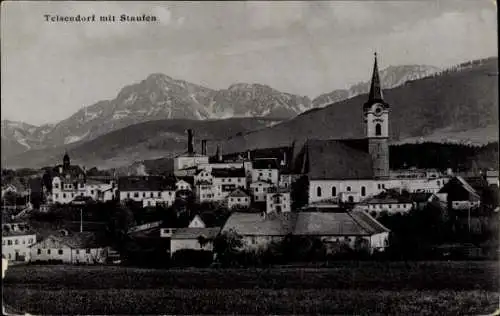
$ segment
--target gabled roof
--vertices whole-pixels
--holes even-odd
[[[307,174],[310,180],[316,180],[325,179],[332,180],[365,179],[373,179],[373,174],[372,159],[368,152],[362,149],[367,149],[367,140],[308,140],[295,160],[296,173]]]
[[[439,193],[447,193],[449,198],[452,200],[457,200],[466,201],[464,200],[476,201],[480,200],[480,195],[460,176],[456,176],[451,179],[440,189]]]
[[[246,177],[245,169],[243,168],[216,168],[212,169],[211,173],[214,178],[242,178]]]
[[[272,158],[264,158],[262,159],[256,159],[253,161],[252,162],[252,168],[255,169],[277,169],[279,168],[279,164],[278,159]]]
[[[181,181],[185,181],[187,183],[191,185],[194,185],[194,177],[192,176],[180,176],[176,178],[177,182]]]
[[[293,228],[293,221],[291,221],[289,217],[294,217],[297,213],[271,214],[263,215],[260,213],[247,213],[235,212],[228,219],[222,230],[223,232],[233,230],[240,235],[253,236],[283,236],[292,232]]]
[[[259,213],[233,213],[224,226],[222,232],[232,230],[243,236],[283,236],[289,234],[315,236],[367,236],[390,231],[367,213],[361,210],[352,210],[354,211],[334,212],[308,212],[273,214],[263,215]]]
[[[104,247],[110,244],[103,237],[92,232],[81,232],[73,233],[67,236],[59,236],[51,235],[43,240],[50,238],[57,242],[65,245],[70,248],[75,249],[98,248]],[[43,241],[41,241],[36,244],[38,244]],[[34,247],[35,244],[31,246]]]
[[[234,190],[227,196],[230,197],[249,197],[249,194],[248,194],[243,190],[239,188],[238,188]]]
[[[221,229],[220,227],[210,227],[206,228],[180,228],[175,231],[175,232],[171,237],[171,239],[196,239],[200,237],[202,237],[208,239],[213,239],[217,236]]]
[[[169,177],[155,176],[147,176],[143,177],[139,176],[131,176],[129,177],[120,177],[118,180],[118,190],[123,191],[160,191],[175,190],[175,180]]]

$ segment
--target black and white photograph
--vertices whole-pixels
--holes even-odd
[[[496,0],[332,1],[3,1],[1,5],[1,143],[2,315],[500,315],[500,267],[498,27]]]

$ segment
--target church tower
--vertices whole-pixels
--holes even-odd
[[[388,143],[389,133],[389,104],[384,101],[382,91],[379,75],[377,60],[377,54],[375,53],[374,65],[369,95],[367,102],[363,105],[363,111],[366,135],[368,142],[369,152],[372,158],[374,175],[377,179],[389,178],[389,147]]]

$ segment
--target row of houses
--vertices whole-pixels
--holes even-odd
[[[419,200],[415,202],[415,196],[408,197],[395,190],[388,190],[378,196],[368,198],[353,209],[335,207],[331,204],[318,205],[314,203],[298,211],[271,210],[267,212],[255,213],[234,211],[224,223],[216,222],[204,213],[194,215],[186,226],[161,226],[160,222],[141,225],[130,230],[130,235],[143,234],[145,230],[149,235],[159,239],[167,239],[171,242],[168,251],[171,255],[182,249],[204,250],[213,251],[213,239],[221,233],[233,232],[243,237],[243,250],[253,250],[264,249],[272,243],[277,242],[290,235],[321,239],[332,252],[340,245],[347,245],[351,247],[361,244],[371,251],[382,251],[388,244],[389,230],[378,222],[376,218],[381,212],[396,213],[407,212],[412,204],[414,209],[418,209],[427,203],[431,203],[443,209],[468,210],[473,218],[477,217],[473,212],[480,206],[481,196],[473,186],[460,177],[454,177],[437,193],[415,193]],[[6,259],[16,261],[43,261],[54,260],[70,263],[82,263],[93,264],[106,262],[109,256],[114,253],[107,240],[91,232],[53,234],[37,239],[37,234],[24,223],[4,223],[2,227],[2,254]]]

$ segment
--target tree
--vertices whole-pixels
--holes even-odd
[[[214,241],[214,252],[218,261],[224,265],[230,265],[234,264],[236,260],[236,256],[239,251],[243,246],[243,237],[235,232],[236,231],[230,231],[224,232],[216,237]]]
[[[292,182],[291,191],[292,205],[292,209],[297,209],[302,207],[308,204],[309,200],[309,181],[307,176],[302,176],[298,179],[293,184]]]

